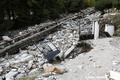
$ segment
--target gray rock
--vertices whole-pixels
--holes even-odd
[[[31,70],[29,73],[29,75],[31,75],[36,73],[40,70],[38,68]]]
[[[1,66],[0,67],[0,74],[2,74],[3,70]]]
[[[42,60],[43,61],[39,61],[39,65],[41,66],[46,62]]]
[[[16,69],[11,69],[12,72],[16,72],[18,70]]]
[[[3,80],[1,76],[0,79],[1,80]]]
[[[28,69],[30,69],[31,68],[33,64],[33,60],[30,60],[28,63]]]
[[[29,46],[28,48],[29,50],[34,51],[36,50],[36,46],[34,44],[33,46]]]
[[[21,35],[24,33],[20,32],[17,34]]]
[[[18,71],[13,72],[15,71],[11,71],[5,75],[5,78],[9,80],[10,79],[11,80],[11,78],[14,78],[18,73]]]
[[[32,65],[33,70],[34,69],[38,67],[34,64],[35,65]]]
[[[25,76],[25,74],[18,74],[16,77],[16,79],[19,79]]]
[[[2,49],[6,46],[3,45],[1,47],[0,45],[0,49]]]
[[[13,63],[17,63],[26,62],[31,60],[35,57],[32,55],[24,54],[16,60],[11,62],[11,63],[15,64]]]
[[[120,62],[114,60],[113,63],[114,66],[120,64]]]
[[[89,58],[89,61],[93,61],[93,58]]]
[[[11,78],[7,77],[6,80],[14,80],[14,78],[12,76]]]
[[[2,39],[5,41],[10,41],[8,40],[12,39],[7,36],[2,36]]]
[[[50,35],[46,38],[49,40],[50,40],[54,37]]]
[[[48,80],[56,80],[58,79],[54,76],[50,76]]]
[[[48,77],[53,75],[53,73],[45,73],[41,76],[46,77]]]
[[[18,71],[19,72],[23,74],[25,73],[25,69],[19,68]]]
[[[52,64],[48,63],[47,63],[43,65],[44,70],[46,67],[54,66]]]
[[[9,61],[8,63],[5,64],[6,67],[9,67],[10,65]]]
[[[28,53],[32,55],[35,55],[41,52],[38,51],[28,51]]]
[[[23,70],[19,71],[23,74],[25,73],[25,70]]]

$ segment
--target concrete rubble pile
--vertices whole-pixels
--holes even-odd
[[[6,78],[6,80],[12,80],[21,78],[25,76],[32,75],[41,72],[48,73],[45,70],[44,66],[48,64],[54,66],[56,65],[49,64],[48,60],[44,57],[44,55],[39,49],[42,44],[46,42],[50,42],[54,44],[55,46],[60,52],[56,57],[58,57],[62,60],[64,60],[69,53],[74,49],[76,44],[78,43],[79,39],[79,27],[80,26],[76,25],[77,21],[78,21],[82,22],[80,24],[81,27],[92,28],[92,22],[95,17],[99,17],[100,16],[96,16],[102,14],[99,12],[95,12],[97,13],[89,14],[88,16],[88,14],[83,18],[72,21],[68,21],[61,25],[63,28],[63,29],[47,36],[44,40],[36,45],[29,46],[26,50],[20,50],[18,54],[12,55],[7,55],[7,57],[1,58],[0,57],[0,80],[2,80],[1,78]],[[35,80],[62,80],[57,78],[53,76],[57,74],[59,74],[55,71],[51,71],[50,74],[51,76],[44,77],[43,75],[38,76]],[[62,73],[67,72],[66,67],[62,68],[54,68],[56,69]],[[90,22],[89,24],[87,23]],[[90,10],[89,8],[88,10]],[[60,75],[62,75],[61,73]]]

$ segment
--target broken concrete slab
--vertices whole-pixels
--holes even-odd
[[[64,54],[64,58],[65,58],[74,50],[75,46],[76,45],[71,46]]]
[[[110,71],[110,78],[111,78],[115,80],[120,80],[120,72],[114,71]]]
[[[113,36],[115,29],[114,31],[114,27],[115,26],[111,25],[106,24],[105,27],[105,32],[107,32],[112,36]]]
[[[48,42],[47,45],[54,51],[58,50],[57,49],[52,43]]]

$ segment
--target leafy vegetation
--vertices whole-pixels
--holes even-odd
[[[97,2],[96,0],[95,7],[95,8],[102,11],[102,10],[107,9],[112,7],[112,0],[98,0]]]
[[[16,29],[24,27],[30,25],[38,24],[43,21],[49,19],[53,19],[60,18],[60,14],[65,13],[79,11],[82,7],[83,9],[83,4],[84,0],[3,0],[5,1],[0,0],[0,15],[1,13],[0,18],[0,31],[12,29]]]
[[[6,31],[6,30],[22,28],[26,26],[37,24],[44,21],[48,19],[53,19],[60,18],[60,14],[66,13],[77,12],[81,9],[91,6],[95,6],[96,9],[101,10],[105,10],[103,9],[108,8],[115,7],[120,8],[120,1],[118,0],[4,0],[0,0],[0,31]]]
[[[108,9],[114,7],[120,9],[120,0],[96,0],[95,4],[94,5],[97,10],[103,11],[104,9]]]

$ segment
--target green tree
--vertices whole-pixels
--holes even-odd
[[[49,19],[55,19],[60,17],[60,14],[70,12],[75,12],[80,10],[80,9],[84,7],[83,5],[84,1],[85,0],[0,0],[0,29],[2,31],[4,30],[15,29],[31,25],[38,24],[43,21]]]
[[[103,11],[101,10],[112,8],[112,0],[99,0],[95,2],[95,8],[98,10]]]

